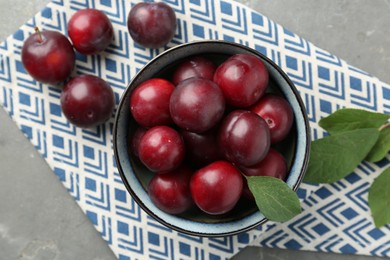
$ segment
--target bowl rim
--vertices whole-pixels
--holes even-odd
[[[269,220],[264,217],[257,222],[232,231],[217,233],[208,233],[196,232],[184,229],[167,222],[149,209],[137,195],[131,187],[122,167],[119,156],[117,134],[118,124],[120,117],[120,111],[126,101],[125,98],[129,91],[133,91],[130,87],[143,72],[148,69],[150,65],[155,63],[160,57],[183,48],[188,48],[195,45],[204,44],[220,44],[240,48],[262,58],[277,71],[277,72],[286,82],[290,88],[298,104],[298,106],[302,115],[305,133],[305,139],[306,145],[304,151],[304,155],[298,178],[291,187],[293,191],[296,191],[301,184],[308,166],[310,156],[311,144],[311,136],[309,120],[306,111],[305,106],[299,93],[294,84],[284,71],[272,60],[258,51],[248,46],[238,43],[221,40],[201,40],[181,44],[174,46],[160,53],[146,63],[136,74],[130,81],[120,98],[115,115],[113,129],[113,135],[112,140],[113,144],[113,148],[116,165],[123,183],[131,196],[144,211],[160,223],[172,229],[188,235],[206,237],[219,237],[236,235],[254,228],[267,222]],[[218,223],[214,223],[211,225],[218,225]],[[201,224],[205,223],[199,222]]]

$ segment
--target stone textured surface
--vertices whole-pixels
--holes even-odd
[[[0,188],[0,259],[116,259],[111,251],[40,156],[4,111],[0,108],[0,171],[1,175]],[[253,8],[318,46],[336,55],[349,63],[374,75],[386,82],[390,83],[390,15],[390,0],[357,0],[353,1],[339,0],[288,0],[260,0],[240,1]],[[19,0],[10,1],[0,0],[0,42],[47,4],[49,0],[35,0],[31,1]],[[340,259],[340,255],[300,252],[270,249],[248,248],[233,259],[289,259],[293,256],[303,259],[318,259],[325,260]],[[343,259],[380,259],[360,256],[343,256]]]

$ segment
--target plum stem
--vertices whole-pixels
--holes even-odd
[[[39,36],[39,42],[42,43],[43,42],[43,38],[41,33],[38,27],[33,28],[35,29],[35,31]]]

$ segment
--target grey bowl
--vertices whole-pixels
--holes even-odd
[[[153,174],[146,169],[129,151],[128,139],[136,128],[136,124],[131,115],[129,101],[132,92],[141,82],[154,77],[162,77],[169,78],[174,68],[182,61],[191,56],[205,55],[216,63],[220,63],[230,56],[240,53],[246,53],[256,55],[265,63],[270,75],[269,92],[277,92],[285,97],[292,107],[294,112],[295,120],[291,134],[276,148],[281,151],[287,159],[289,167],[289,173],[286,183],[296,192],[302,180],[307,167],[310,149],[310,132],[308,120],[305,108],[297,90],[286,74],[272,61],[260,53],[248,47],[238,44],[222,41],[199,41],[180,45],[167,50],[153,59],[138,72],[122,95],[115,118],[113,134],[113,146],[118,170],[127,190],[144,211],[164,225],[177,231],[192,235],[212,237],[237,234],[251,229],[268,221],[257,209],[254,203],[246,201],[240,201],[232,211],[222,216],[210,216],[195,209],[180,215],[170,215],[157,208],[150,199],[147,192],[147,185]]]

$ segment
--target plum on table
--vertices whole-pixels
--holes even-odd
[[[105,122],[111,117],[115,106],[114,94],[112,88],[107,82],[100,78],[92,75],[79,75],[67,82],[62,91],[60,99],[62,111],[67,119],[73,124],[79,127],[84,128],[92,127]]]
[[[176,28],[176,15],[172,8],[168,5],[162,2],[153,3],[155,2],[141,2],[133,6],[128,14],[127,23],[128,30],[132,39],[142,46],[150,48],[160,48],[167,44],[174,36]]]
[[[24,67],[31,77],[42,83],[56,85],[63,82],[70,77],[75,65],[75,52],[70,42],[64,35],[59,32],[50,30],[40,31],[36,28],[36,32],[28,37],[23,44],[21,57]]]
[[[68,34],[72,42],[75,49],[79,52],[86,55],[96,54],[106,49],[113,39],[114,35],[114,31],[110,20],[102,11],[95,9],[89,8],[91,9],[82,9],[73,14],[68,23]]]

